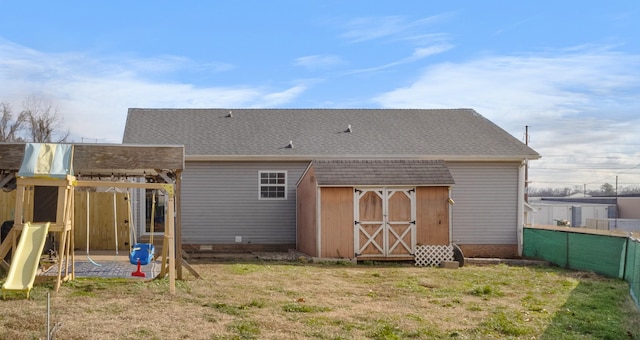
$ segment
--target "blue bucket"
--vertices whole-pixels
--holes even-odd
[[[139,244],[134,245],[130,254],[130,264],[137,264],[139,259],[141,265],[146,265],[152,261],[155,253],[155,248],[153,244],[143,243]]]

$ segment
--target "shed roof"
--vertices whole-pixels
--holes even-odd
[[[499,160],[519,160],[540,158],[538,153],[472,109],[202,109],[159,109],[129,108],[123,142],[141,144],[184,144],[186,160],[257,159],[309,160],[316,159],[390,159]],[[287,147],[291,141],[293,147]]]
[[[437,185],[443,185],[448,186],[454,184],[454,180],[443,160],[314,160],[310,166],[313,167],[317,183],[321,186],[389,185],[422,185],[426,186]]]

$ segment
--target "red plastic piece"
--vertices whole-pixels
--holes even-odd
[[[146,275],[145,273],[141,271],[141,261],[139,258],[137,261],[137,271],[131,273],[132,276],[141,277],[146,277]]]

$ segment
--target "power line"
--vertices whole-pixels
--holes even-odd
[[[640,153],[635,153],[629,152],[616,152],[596,153],[574,152],[568,152],[564,154],[549,154],[541,153],[542,159],[549,158],[570,158],[589,159],[593,158],[600,159],[640,159]]]
[[[622,167],[618,168],[619,167],[613,168],[594,168],[572,167],[530,167],[531,170],[564,170],[562,171],[571,170],[592,171],[605,171],[626,170],[632,170],[633,168]]]

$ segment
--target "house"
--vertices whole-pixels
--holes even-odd
[[[634,194],[609,197],[605,196],[586,197],[582,194],[566,197],[544,197],[534,198],[530,203],[535,209],[535,220],[537,225],[554,225],[559,224],[567,220],[572,227],[578,227],[610,231],[617,230],[632,232],[640,232],[640,197]]]
[[[524,166],[526,161],[540,158],[539,154],[472,109],[158,109],[130,108],[122,142],[130,144],[182,144],[185,148],[185,167],[182,178],[181,207],[182,240],[184,249],[211,251],[263,251],[295,248],[319,257],[410,256],[416,243],[457,244],[467,256],[515,257],[519,254],[524,211]],[[391,228],[390,214],[395,208],[400,227]]]

